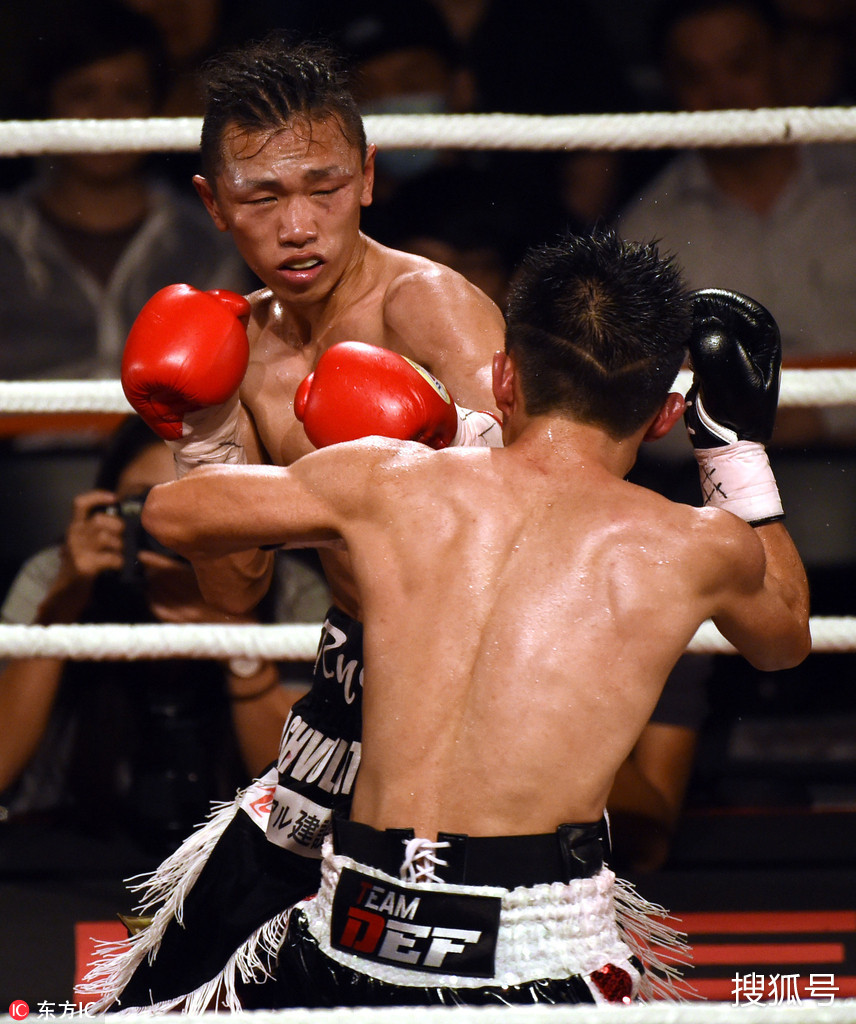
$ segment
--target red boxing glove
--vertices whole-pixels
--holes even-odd
[[[224,290],[203,292],[185,284],[175,284],[160,290],[145,304],[131,329],[124,350],[121,375],[123,389],[130,404],[160,437],[177,442],[196,428],[184,422],[188,414],[213,406],[221,407],[236,395],[248,366],[249,350],[246,329],[242,319],[250,316],[250,305],[243,296]]]
[[[308,438],[318,448],[371,435],[418,441],[436,449],[446,448],[452,441],[458,429],[458,411],[444,385],[416,363],[394,352],[362,343],[349,341],[334,345],[321,356],[314,371],[302,381],[295,395],[294,406],[296,416],[303,424]]]

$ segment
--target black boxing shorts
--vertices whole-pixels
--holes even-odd
[[[289,985],[299,984],[301,1006],[530,1004],[534,1002],[620,1004],[635,1001],[644,972],[618,927],[614,898],[614,876],[604,864],[603,824],[566,825],[548,836],[474,837],[440,834],[436,842],[417,839],[409,829],[378,832],[365,825],[334,819],[334,834],[325,844],[321,890],[292,913],[277,965]],[[421,860],[429,865],[425,881],[402,880],[401,869]]]
[[[310,692],[294,704],[283,731],[277,763],[194,834],[137,889],[143,893],[141,911],[160,905],[151,925],[132,939],[129,950],[108,950],[87,979],[95,991],[104,993],[99,1009],[118,999],[112,1009],[152,1006],[164,1011],[179,1005],[194,1012],[217,1008],[273,1008],[264,968],[283,934],[288,914],[293,905],[319,890],[322,840],[330,833],[332,809],[347,814],[361,750],[363,660],[361,624],[334,606],[325,619],[316,657]]]

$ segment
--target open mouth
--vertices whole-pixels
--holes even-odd
[[[277,271],[280,280],[284,286],[299,289],[304,289],[313,285],[318,277],[322,274],[326,264],[323,258],[316,256],[304,255],[293,257],[279,264]]]
[[[292,271],[306,271],[320,265],[322,261],[318,258],[314,257],[293,260],[283,264],[282,269]]]

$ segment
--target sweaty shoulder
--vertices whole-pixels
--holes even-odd
[[[483,316],[495,324],[502,325],[502,313],[497,304],[456,270],[420,256],[388,250],[393,256],[394,273],[387,288],[384,300],[384,314],[388,324],[403,329],[414,314],[437,312],[472,312]]]
[[[685,537],[702,573],[701,583],[714,592],[724,588],[746,593],[760,588],[763,584],[766,567],[766,558],[763,546],[751,526],[730,512],[710,507],[694,508],[686,507],[687,529]]]
[[[387,250],[392,254],[394,273],[391,277],[384,296],[384,318],[388,327],[400,334],[413,335],[418,339],[419,330],[414,328],[414,319],[423,326],[437,322],[455,330],[461,323],[478,324],[482,330],[502,335],[504,328],[502,313],[491,299],[459,273],[450,268],[419,256]]]
[[[436,453],[420,443],[373,436],[319,449],[298,460],[290,468],[290,473],[297,479],[303,479],[319,493],[327,493],[346,521],[371,518],[375,513],[377,506],[394,498],[397,487],[414,486],[410,472],[413,467]],[[367,489],[365,483],[368,477],[373,485]]]
[[[494,353],[504,347],[504,321],[501,311],[490,298],[456,271],[418,256],[385,249],[383,253],[390,271],[383,296],[383,326],[388,346],[427,367],[449,387],[456,401],[471,408],[494,408],[490,382],[490,367]]]

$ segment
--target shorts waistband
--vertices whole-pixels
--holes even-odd
[[[560,825],[554,833],[533,835],[490,837],[474,837],[464,834],[438,833],[437,841],[450,843],[440,854],[447,866],[437,868],[437,874],[447,883],[500,887],[509,889],[593,877],[603,868],[607,843],[607,830],[605,820],[591,823]],[[390,829],[380,832],[370,826],[333,815],[333,851],[397,877],[404,858],[403,844],[415,835],[413,829]]]

